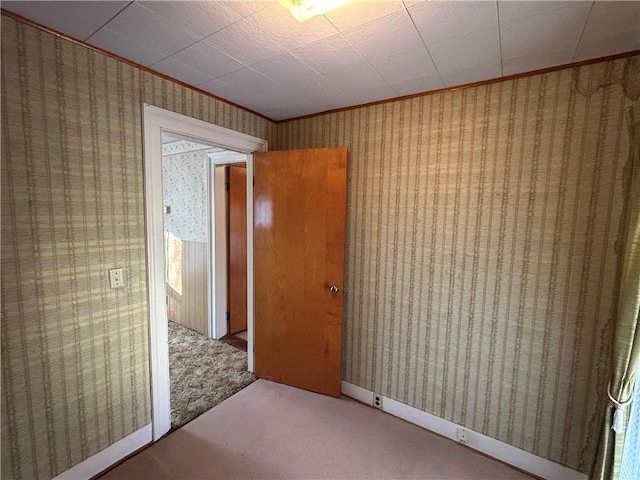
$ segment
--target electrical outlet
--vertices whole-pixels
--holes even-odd
[[[374,394],[373,405],[375,408],[382,409],[383,407],[383,399],[382,395],[376,394]]]
[[[113,269],[109,270],[110,288],[113,289],[120,288],[124,287],[124,276],[122,267],[121,268]]]
[[[469,433],[466,429],[462,428],[458,428],[457,431],[456,435],[459,442],[463,444],[467,444],[469,440]]]

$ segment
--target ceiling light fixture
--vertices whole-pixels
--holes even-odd
[[[301,23],[308,20],[314,16],[319,15],[336,8],[345,3],[348,0],[278,0],[281,5],[288,9],[294,18]]]

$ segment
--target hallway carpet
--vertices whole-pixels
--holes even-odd
[[[255,381],[255,376],[247,370],[247,352],[205,336],[195,331],[173,322],[169,321],[168,339],[169,343],[171,422],[172,429],[182,426]]]
[[[448,440],[375,409],[345,398],[337,399],[262,380],[254,383],[106,474],[102,480],[149,479],[402,479],[530,479],[530,477]]]

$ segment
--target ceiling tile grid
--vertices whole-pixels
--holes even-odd
[[[576,1],[562,8],[547,11],[501,24],[502,57],[503,63],[515,58],[520,58],[521,69],[509,71],[514,73],[557,65],[571,62],[579,42],[592,6],[590,2]],[[532,65],[522,61],[527,57],[536,62]],[[541,61],[545,57],[547,61]]]
[[[88,44],[99,47],[103,49],[144,66],[149,67],[164,58],[164,55],[154,50],[140,44],[108,28],[104,27],[94,33],[91,37],[91,41],[87,41]]]
[[[212,34],[242,19],[242,15],[223,2],[199,1],[169,1],[163,0],[145,1],[138,2],[143,7],[150,10],[171,23],[186,31],[192,32],[196,38],[200,39]]]
[[[602,2],[598,1],[593,5],[580,42],[573,60],[580,61],[640,49],[640,1],[614,1]]]
[[[64,33],[72,37],[84,41],[122,10],[132,2],[126,1],[94,1],[88,2],[60,1],[56,2],[48,1],[2,1],[2,7],[36,22]]]
[[[170,58],[182,64],[187,65],[205,74],[210,78],[217,78],[245,68],[244,64],[209,45],[202,40],[172,55]]]
[[[417,29],[427,46],[464,36],[471,33],[498,26],[497,1],[429,1],[417,5],[408,9]]]
[[[160,53],[166,57],[198,40],[197,35],[182,28],[178,25],[137,3],[133,3],[128,6],[108,22],[104,27],[124,37],[141,45],[150,50]],[[93,35],[86,40],[93,44],[95,40]]]
[[[432,0],[351,0],[343,6],[300,24],[276,0],[172,1],[2,1],[2,7],[44,25],[277,120],[485,80],[640,49],[640,1],[545,1],[494,0],[480,1]]]

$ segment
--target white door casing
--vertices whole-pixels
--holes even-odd
[[[253,344],[254,299],[253,270],[253,160],[251,153],[255,151],[267,151],[268,141],[150,105],[144,104],[143,112],[144,138],[144,160],[145,210],[149,322],[153,440],[157,440],[169,431],[171,424],[167,314],[166,301],[163,202],[162,155],[162,130],[169,131],[199,140],[204,143],[247,154],[247,298],[248,370],[254,371]],[[209,298],[210,332],[215,338],[217,326],[216,317],[221,310],[218,305],[221,300],[212,292],[213,288],[221,283],[212,265],[219,262],[221,254],[226,256],[226,250],[216,248],[216,243],[227,234],[214,226],[216,222],[210,221],[210,256],[215,262],[209,261]],[[225,159],[213,160],[216,165],[225,163]],[[215,191],[211,198],[215,203]],[[215,213],[215,204],[210,211]],[[212,186],[215,190],[215,181]]]

